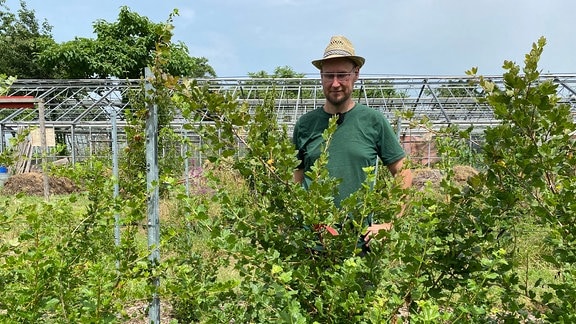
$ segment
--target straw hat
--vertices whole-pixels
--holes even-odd
[[[347,58],[351,60],[356,63],[358,67],[362,67],[365,62],[364,57],[356,56],[354,48],[352,44],[346,37],[337,35],[339,36],[332,36],[329,43],[324,52],[324,55],[322,59],[312,61],[312,64],[320,70],[322,66],[322,63],[326,60],[337,58]]]

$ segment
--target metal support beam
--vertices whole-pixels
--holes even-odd
[[[438,105],[442,113],[445,118],[445,121],[449,124],[451,124],[451,121],[446,112],[442,104],[436,95],[434,91],[427,82],[426,85],[434,99]]]

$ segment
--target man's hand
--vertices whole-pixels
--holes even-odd
[[[384,230],[389,231],[392,227],[392,223],[384,223],[380,224],[374,224],[368,227],[366,235],[365,234],[364,239],[367,243],[374,236],[376,236],[380,230]]]

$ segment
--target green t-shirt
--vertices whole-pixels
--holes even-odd
[[[328,149],[329,159],[327,166],[330,176],[341,179],[339,194],[335,199],[335,203],[339,205],[341,200],[347,197],[360,188],[366,177],[363,168],[369,166],[375,166],[378,155],[384,165],[389,165],[404,157],[405,153],[398,140],[389,122],[381,112],[357,103],[352,109],[340,117],[342,122],[338,125]],[[329,120],[333,115],[326,113],[321,107],[303,115],[296,123],[293,135],[293,141],[298,151],[298,157],[302,162],[299,168],[303,168],[305,172],[309,171],[320,155],[324,140],[321,135],[328,126]],[[308,189],[311,180],[305,176],[304,185]]]

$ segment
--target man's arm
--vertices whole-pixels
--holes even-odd
[[[398,179],[401,183],[402,188],[405,189],[411,187],[413,178],[412,173],[410,169],[403,169],[404,163],[405,158],[403,158],[387,166],[392,175]],[[365,235],[365,240],[369,241],[372,235],[376,235],[380,230],[390,230],[392,227],[392,223],[384,223],[380,224],[374,224],[368,227],[368,232],[366,236]],[[397,217],[402,216],[406,205],[404,203],[398,216]]]
[[[404,162],[405,158],[401,158],[401,159],[387,166],[392,175],[400,180],[402,184],[402,188],[405,189],[411,187],[412,185],[413,178],[412,173],[410,169],[404,169]]]
[[[295,183],[297,183],[302,184],[304,180],[304,169],[296,169],[294,172],[293,178]]]

